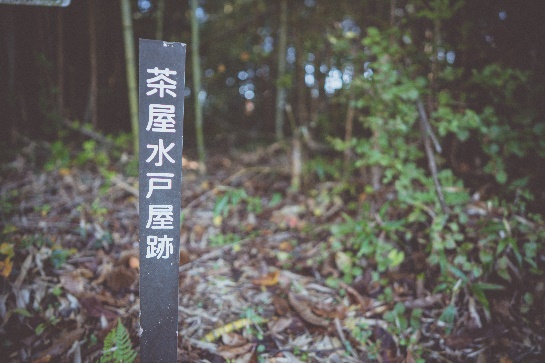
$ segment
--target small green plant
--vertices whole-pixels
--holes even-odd
[[[260,213],[262,210],[262,202],[261,198],[249,196],[245,190],[241,188],[237,188],[233,189],[230,189],[217,198],[213,210],[215,218],[220,217],[226,217],[229,213],[232,210],[242,203],[246,203],[246,211],[250,213]]]
[[[57,269],[61,268],[66,262],[67,259],[71,256],[77,252],[77,250],[73,248],[69,249],[62,248],[60,245],[54,245],[51,252],[51,264],[52,262],[54,268]]]
[[[116,327],[111,330],[105,338],[102,357],[100,359],[100,363],[132,363],[135,359],[137,354],[133,349],[129,335],[119,318],[118,318]]]
[[[46,163],[44,167],[46,171],[51,171],[57,168],[68,168],[70,164],[70,151],[68,146],[61,140],[57,140],[51,144],[51,154],[49,159]]]
[[[223,233],[218,233],[218,234],[210,236],[210,245],[214,247],[223,246],[229,244],[234,244],[240,240],[240,238],[236,235],[232,233],[222,234]]]

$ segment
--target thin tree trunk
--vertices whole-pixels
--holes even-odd
[[[201,70],[199,48],[199,27],[198,20],[196,16],[197,6],[197,0],[191,0],[191,17],[192,51],[192,64],[194,92],[196,137],[198,153],[200,167],[200,171],[203,175],[206,171],[206,157],[204,144],[203,127],[203,121],[202,108],[200,99],[201,83]]]
[[[157,1],[156,24],[156,30],[155,39],[159,40],[163,40],[164,22],[165,4],[165,0],[159,0]]]
[[[296,136],[295,134],[292,139],[292,153],[291,187],[294,192],[298,192],[301,186],[302,172],[302,158],[303,160],[302,151],[302,145],[298,131]]]
[[[63,30],[63,22],[62,9],[58,9],[57,12],[57,104],[59,116],[62,118],[64,114],[64,53]]]
[[[380,190],[382,186],[382,167],[376,164],[371,166],[370,170],[371,174],[371,184],[374,190]],[[381,131],[377,130],[373,130],[372,141],[373,149],[380,152],[380,148],[379,141]]]
[[[95,129],[98,128],[98,109],[97,105],[98,103],[97,96],[98,98],[97,61],[96,30],[95,17],[95,1],[88,1],[89,19],[89,25],[90,47],[89,49],[90,53],[90,108],[92,124]]]
[[[280,5],[280,19],[278,39],[278,57],[277,61],[278,65],[276,101],[275,126],[276,139],[280,140],[284,138],[283,128],[284,126],[284,111],[285,107],[286,91],[284,83],[284,79],[286,71],[286,61],[288,16],[287,15],[287,0],[281,0]]]
[[[296,49],[296,78],[297,100],[297,121],[299,122],[299,126],[305,126],[308,121],[307,98],[308,92],[305,81],[305,68],[304,45],[303,39],[300,33],[297,38]]]
[[[17,101],[15,83],[16,61],[16,52],[15,45],[16,39],[13,9],[8,6],[4,8],[5,13],[4,22],[0,22],[0,28],[4,43],[6,47],[7,67],[7,98],[5,101],[7,104],[7,113],[5,116],[8,122],[10,135],[10,141],[13,146],[16,141],[17,128],[15,120],[16,108]]]
[[[136,83],[135,53],[131,9],[129,0],[121,0],[121,11],[123,28],[125,53],[126,69],[127,84],[132,133],[133,137],[133,147],[134,155],[138,156],[138,142],[139,138],[138,133],[138,99]]]
[[[302,148],[300,127],[298,127],[295,118],[291,105],[288,102],[285,107],[286,111],[291,127],[293,134],[291,144],[291,188],[294,192],[298,192],[300,188],[301,184],[302,168]]]
[[[292,142],[292,171],[291,186],[294,191],[299,191],[301,185],[303,158],[303,147],[301,139],[301,129],[306,126],[308,117],[306,100],[307,102],[307,89],[304,78],[304,68],[305,64],[303,40],[301,34],[299,34],[296,43],[296,72],[297,106],[297,118],[298,124],[293,123],[292,127],[293,131]]]
[[[350,164],[352,151],[351,150],[350,143],[352,139],[353,127],[353,122],[355,115],[354,95],[351,89],[348,101],[347,111],[345,123],[345,141],[344,156],[343,171],[343,175],[346,180],[348,179],[350,171]]]

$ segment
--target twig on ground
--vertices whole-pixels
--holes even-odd
[[[338,335],[345,349],[349,354],[355,358],[357,357],[350,343],[346,338],[343,331],[341,330],[343,329],[340,320],[337,318],[334,319],[334,324]]]
[[[216,249],[203,255],[192,261],[186,264],[179,267],[179,272],[182,272],[193,269],[197,264],[201,263],[210,259],[217,258],[222,253],[236,244],[238,245],[242,245],[248,242],[253,239],[253,237],[249,237],[230,244],[227,244]]]
[[[115,176],[111,178],[111,181],[118,187],[124,190],[137,197],[139,196],[139,192],[138,189],[132,186],[123,180],[122,179],[120,175],[115,175]]]

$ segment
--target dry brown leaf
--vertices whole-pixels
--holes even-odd
[[[231,347],[233,346],[222,346],[218,348],[217,354],[227,360],[234,359],[238,357],[251,351],[253,348],[255,344],[253,343],[249,343],[239,346]]]
[[[7,278],[11,273],[13,267],[13,263],[9,257],[7,257],[4,261],[0,261],[0,275]]]
[[[512,361],[508,356],[502,355],[499,360],[499,363],[512,363]]]
[[[126,250],[122,252],[121,253],[116,265],[121,265],[127,267],[138,269],[139,267],[139,251],[135,249],[130,249],[132,250]]]
[[[351,286],[344,283],[342,283],[342,286],[348,294],[352,296],[357,302],[360,306],[360,310],[364,313],[368,311],[372,306],[373,305],[373,301],[371,298],[362,296],[356,289]]]
[[[59,338],[55,340],[51,346],[39,355],[39,357],[33,360],[32,363],[42,363],[49,362],[58,357],[59,357],[73,345],[73,343],[81,338],[85,330],[86,329],[81,328],[73,331],[68,332],[64,332]]]
[[[270,322],[268,324],[269,331],[276,334],[280,333],[286,329],[290,326],[293,320],[292,318],[291,318],[282,317],[278,319]]]
[[[129,267],[135,269],[139,269],[139,258],[136,256],[131,256],[129,260]]]
[[[334,319],[333,318],[341,319],[341,320],[345,318],[347,310],[345,306],[341,305],[337,305],[333,306],[332,304],[320,304],[311,308],[314,313],[321,317]]]
[[[124,266],[117,266],[110,271],[106,277],[106,286],[115,292],[121,292],[130,288],[133,283],[137,280],[138,276],[138,271],[134,269],[128,268]]]
[[[290,292],[288,295],[288,299],[290,304],[297,313],[307,322],[317,326],[326,327],[329,325],[329,321],[314,314],[308,305],[300,299],[297,298],[295,294]]]
[[[282,316],[286,315],[290,310],[289,305],[285,299],[275,294],[273,297],[272,301],[275,311],[277,315]]]
[[[415,363],[415,361],[414,357],[412,353],[412,350],[409,349],[407,352],[407,354],[404,363]]]
[[[230,332],[232,333],[226,333],[222,334],[222,341],[224,345],[231,346],[239,346],[247,343],[249,341],[241,335],[236,333]]]
[[[288,241],[282,241],[279,246],[278,249],[281,251],[285,252],[289,252],[293,251],[294,247],[292,243]]]
[[[259,277],[251,281],[254,285],[263,286],[272,286],[277,285],[279,281],[280,271],[281,270],[277,270],[272,272],[265,275]]]
[[[254,351],[246,353],[247,354],[242,355],[236,359],[235,358],[234,363],[258,363],[257,356],[255,349]]]
[[[83,268],[78,269],[73,271],[63,273],[60,278],[61,284],[65,290],[72,294],[76,296],[80,294],[85,291],[85,286],[90,278],[94,275],[90,270]]]
[[[188,251],[183,248],[180,248],[180,256],[179,265],[181,266],[191,262],[191,259]]]
[[[88,296],[81,298],[80,303],[85,310],[88,315],[93,317],[100,318],[102,315],[108,319],[113,319],[117,317],[117,314],[111,310],[107,309],[99,299],[95,296]]]

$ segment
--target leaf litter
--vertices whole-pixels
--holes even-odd
[[[370,277],[374,272],[366,269],[351,283],[344,282],[342,270],[351,263],[351,256],[330,251],[330,226],[340,222],[346,209],[345,202],[332,191],[336,183],[318,183],[319,197],[288,192],[289,176],[284,169],[258,162],[248,154],[239,154],[236,160],[214,155],[208,169],[217,171],[205,178],[196,173],[195,162],[185,160],[182,196],[183,216],[180,256],[179,338],[179,361],[186,362],[404,362],[417,362],[416,353],[427,361],[538,362],[543,353],[545,332],[541,323],[520,321],[511,307],[515,296],[494,298],[489,314],[485,313],[468,294],[454,296],[426,289],[411,268],[382,274],[392,296],[385,301],[381,296],[386,289]],[[120,317],[137,352],[139,327],[137,179],[119,174],[107,178],[91,168],[75,167],[44,171],[33,170],[25,158],[19,158],[6,168],[1,177],[2,229],[0,272],[0,357],[7,362],[94,362],[100,358],[105,337]],[[476,204],[472,207],[478,218],[493,212]],[[447,331],[450,310],[457,323]],[[331,276],[339,281],[336,286],[327,282]],[[416,250],[411,259],[418,262],[419,256]],[[405,322],[408,310],[411,321]]]

